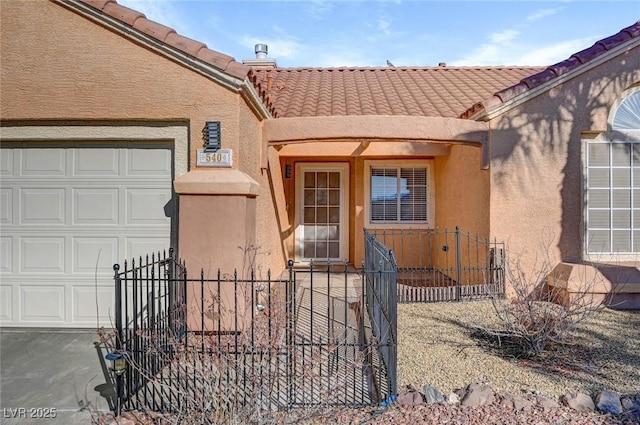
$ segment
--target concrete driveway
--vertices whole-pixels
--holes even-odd
[[[99,411],[108,411],[110,398],[113,393],[113,386],[106,382],[111,378],[105,378],[106,367],[103,354],[93,343],[98,340],[96,332],[91,330],[27,329],[1,328],[0,333],[0,423],[9,425],[18,424],[90,424],[92,415]]]

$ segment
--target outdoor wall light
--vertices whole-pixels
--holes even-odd
[[[256,292],[260,292],[265,290],[265,285],[263,284],[259,284],[255,289]]]
[[[259,303],[256,306],[257,310],[260,312],[264,311],[265,310],[265,306],[263,304]]]
[[[107,354],[105,358],[111,362],[111,369],[115,375],[122,375],[126,370],[127,365],[126,360],[126,355],[122,352],[115,351]]]
[[[207,121],[203,130],[203,138],[204,152],[214,152],[218,151],[221,147],[221,130],[220,121]]]

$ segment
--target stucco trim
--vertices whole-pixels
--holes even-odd
[[[4,123],[0,129],[0,139],[4,142],[32,141],[36,142],[57,141],[108,141],[118,142],[129,141],[143,142],[164,141],[173,141],[174,151],[174,176],[178,177],[188,172],[189,156],[189,130],[187,125],[165,125],[159,123],[132,125],[96,125],[89,124],[83,125],[40,125],[13,125]]]
[[[318,117],[301,117],[279,118],[265,121],[263,127],[263,143],[281,149],[280,155],[288,155],[287,150],[298,153],[306,149],[310,152],[314,152],[313,147],[318,147],[318,143],[343,142],[341,143],[356,142],[360,145],[354,148],[345,145],[334,149],[334,153],[340,152],[353,156],[369,154],[376,155],[377,151],[387,148],[397,151],[396,155],[439,155],[446,154],[450,144],[461,144],[481,147],[483,151],[481,168],[486,169],[489,162],[488,145],[489,123],[454,118],[399,116],[320,116]],[[302,148],[291,148],[286,145],[312,143]],[[424,143],[445,145],[443,147],[429,146]],[[380,144],[368,142],[386,142]]]
[[[451,150],[451,143],[442,142],[412,141],[372,141],[368,139],[363,141],[355,140],[338,140],[316,141],[292,142],[285,145],[281,145],[278,152],[280,156],[301,157],[316,157],[320,156],[349,157],[363,156],[370,157],[411,156],[446,156],[450,154]]]
[[[360,115],[362,116],[328,116],[279,118],[266,121],[263,128],[263,141],[272,144],[285,144],[289,142],[296,142],[312,140],[344,139],[403,140],[441,141],[448,142],[456,141],[465,142],[485,143],[487,139],[488,125],[482,122],[477,122],[455,118],[429,117]]]
[[[181,195],[234,195],[250,197],[256,197],[259,193],[260,185],[252,178],[239,170],[231,169],[223,170],[194,170],[178,178],[174,182],[174,186],[175,192]]]

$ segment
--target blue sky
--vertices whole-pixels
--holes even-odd
[[[387,59],[396,66],[436,66],[440,61],[454,66],[493,65],[549,65],[565,59],[574,53],[590,46],[596,41],[614,34],[640,20],[640,1],[410,1],[367,1],[281,0],[277,1],[165,0],[119,0],[118,3],[142,12],[150,19],[174,28],[181,34],[205,43],[210,48],[232,56],[238,61],[255,58],[253,46],[257,43],[269,44],[269,58],[276,60],[279,67],[385,66]]]

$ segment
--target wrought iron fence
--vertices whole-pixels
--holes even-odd
[[[505,285],[504,277],[505,255],[504,243],[475,236],[456,227],[455,230],[442,229],[377,229],[369,231],[379,242],[394,253],[397,263],[397,280],[398,302],[421,302],[454,301],[504,295]]]
[[[388,393],[392,398],[397,392],[397,266],[393,251],[386,247],[365,229],[365,257],[363,267],[363,273],[366,284],[366,304],[372,323],[372,333],[377,342],[379,354],[385,366],[386,373],[386,384],[389,389]]]
[[[153,256],[137,263],[124,264],[123,270],[115,266],[117,338],[113,350],[124,355],[129,362],[126,371],[117,377],[119,409],[140,409],[161,412],[200,412],[202,420],[214,422],[224,415],[233,415],[236,419],[260,411],[322,405],[359,406],[377,404],[395,394],[395,359],[380,351],[381,345],[396,352],[390,341],[380,342],[380,326],[368,303],[378,297],[369,291],[377,289],[364,284],[361,273],[342,264],[340,273],[330,264],[322,268],[293,269],[293,261],[281,277],[257,276],[253,271],[208,277],[201,271],[199,279],[189,279],[184,265],[171,253],[167,256]]]

